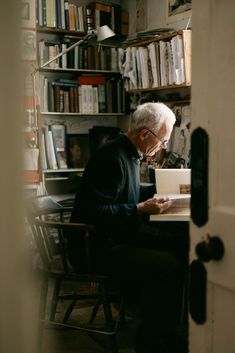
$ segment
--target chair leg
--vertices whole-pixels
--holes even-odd
[[[70,304],[68,307],[68,308],[65,314],[62,323],[63,321],[63,325],[64,323],[65,325],[68,320],[77,301],[77,299],[74,299]]]
[[[118,345],[117,342],[116,335],[114,334],[110,336],[110,344],[111,352],[114,353],[119,353]]]
[[[44,322],[46,315],[46,307],[48,288],[48,279],[45,275],[42,280],[41,289],[40,299],[39,314],[39,319],[38,336],[37,349],[37,353],[41,353],[42,351],[43,334]]]
[[[126,311],[125,302],[123,303],[121,303],[120,314],[120,324],[123,328],[126,324]]]
[[[108,329],[113,330],[114,328],[114,323],[112,314],[111,305],[108,299],[104,289],[103,290],[103,304],[104,314],[106,322]],[[111,334],[110,337],[110,346],[112,353],[118,353],[118,347],[116,337],[116,332],[113,332],[112,336]]]
[[[91,315],[89,320],[89,324],[92,324],[95,319],[100,306],[102,303],[102,299],[99,297],[94,307]]]
[[[53,293],[51,307],[50,317],[50,321],[54,321],[55,319],[56,310],[59,299],[59,294],[61,286],[61,280],[59,279],[55,279],[55,281]]]

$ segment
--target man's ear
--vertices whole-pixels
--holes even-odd
[[[149,133],[149,130],[145,128],[142,128],[140,131],[140,139],[143,140],[146,138]]]

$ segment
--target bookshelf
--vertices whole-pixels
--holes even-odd
[[[69,164],[67,160],[70,153],[70,146],[68,141],[74,138],[84,140],[89,136],[89,131],[94,125],[114,127],[118,125],[118,118],[125,115],[125,92],[123,86],[123,80],[119,70],[119,50],[121,50],[120,39],[124,31],[121,25],[122,17],[125,21],[125,31],[127,27],[127,13],[123,16],[120,5],[110,4],[102,8],[98,2],[89,6],[89,1],[76,1],[72,2],[65,0],[61,2],[37,0],[37,10],[38,16],[36,30],[38,61],[39,67],[62,51],[68,48],[86,35],[87,30],[95,29],[99,18],[100,26],[106,24],[115,31],[117,35],[114,41],[106,41],[105,45],[99,44],[93,39],[78,46],[44,68],[39,69],[37,74],[38,128],[38,141],[40,152],[40,168],[41,180],[46,188],[54,190],[53,184],[63,184],[73,176],[80,176],[84,169],[84,162],[75,166]],[[60,125],[65,127],[65,134],[64,145],[59,157],[55,144],[52,129]],[[56,6],[65,6],[65,8],[54,8],[47,12],[47,7],[52,2]],[[80,151],[85,150],[87,159],[87,140]],[[62,158],[62,168],[60,164],[58,158]]]
[[[125,88],[127,92],[138,89],[138,90],[163,89],[170,88],[191,87],[191,30],[181,30],[183,31],[173,32],[167,34],[159,35],[153,38],[133,43],[126,47],[126,61],[124,65]]]
[[[162,102],[168,105],[174,112],[176,116],[176,122],[166,151],[161,151],[157,157],[156,166],[159,167],[163,166],[171,168],[176,163],[182,163],[182,167],[187,167],[190,162],[190,134],[191,112],[190,100],[191,98],[191,30],[181,30],[162,34],[143,40],[137,40],[133,43],[126,44],[125,51],[125,56],[126,60],[123,66],[124,85],[129,102],[130,112],[135,110],[136,106],[142,103],[152,101]],[[148,163],[143,161],[146,165],[142,166],[143,181],[147,173]]]

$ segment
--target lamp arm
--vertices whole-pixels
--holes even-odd
[[[35,73],[42,68],[46,67],[48,65],[62,56],[68,52],[73,49],[77,46],[78,46],[82,43],[94,36],[95,36],[95,32],[93,29],[92,31],[88,33],[85,37],[80,40],[67,48],[55,56],[51,59],[44,63],[39,67],[34,71],[36,71]]]
[[[97,31],[95,30],[90,30],[85,37],[80,40],[69,47],[62,51],[51,59],[44,63],[40,66],[35,69],[31,74],[33,82],[33,100],[34,110],[35,124],[37,127],[37,117],[36,90],[36,73],[41,69],[45,67],[59,58],[71,50],[80,45],[80,44],[93,37],[96,36]]]

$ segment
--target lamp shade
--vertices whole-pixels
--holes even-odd
[[[97,32],[97,41],[100,42],[115,35],[115,34],[107,25],[103,25],[105,26],[98,27]]]

